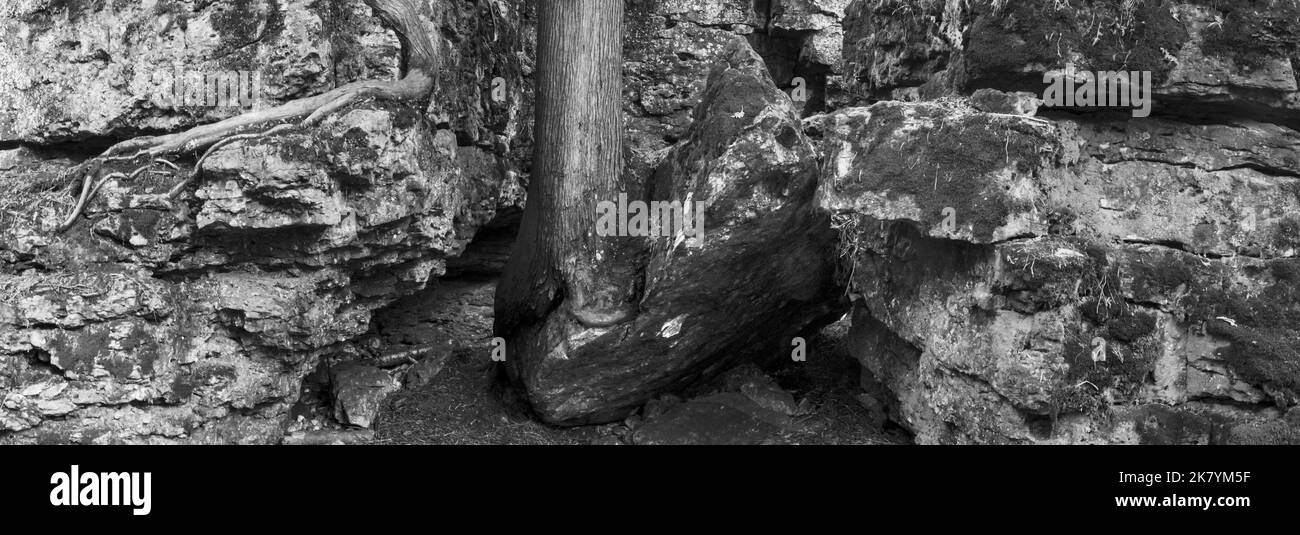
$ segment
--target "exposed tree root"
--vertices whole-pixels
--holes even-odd
[[[92,174],[85,175],[81,194],[77,203],[70,214],[61,225],[57,228],[56,232],[63,232],[72,226],[87,204],[105,183],[113,179],[122,179],[133,180],[146,171],[155,163],[161,163],[178,170],[176,165],[166,160],[157,159],[145,165],[138,168],[128,175],[120,172],[110,173],[97,180],[92,180]]]
[[[81,195],[73,210],[55,232],[63,232],[72,226],[101,186],[109,180],[116,178],[134,179],[155,163],[163,162],[177,170],[175,165],[161,157],[203,151],[189,176],[168,191],[168,197],[175,198],[199,177],[204,161],[217,150],[234,142],[267,137],[288,131],[313,126],[330,114],[356,101],[367,97],[413,103],[424,102],[434,86],[430,74],[436,67],[432,44],[421,25],[416,4],[411,0],[365,0],[397,35],[403,47],[404,76],[400,80],[384,81],[357,81],[315,96],[294,100],[273,108],[251,112],[210,124],[198,126],[185,131],[161,136],[143,136],[119,143],[111,147],[100,156],[84,162],[69,172],[69,176],[84,176]],[[151,162],[130,173],[110,173],[97,180],[93,178],[105,163],[117,161],[135,161],[147,157]]]

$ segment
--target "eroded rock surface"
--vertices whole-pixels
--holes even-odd
[[[821,205],[835,212],[852,270],[851,290],[855,295],[853,351],[896,395],[895,415],[925,442],[1175,442],[1295,441],[1296,429],[1285,416],[1295,407],[1296,349],[1296,241],[1300,139],[1288,128],[1245,120],[1237,124],[1193,125],[1173,121],[1136,119],[1123,123],[1060,120],[981,112],[956,99],[917,103],[883,102],[870,107],[841,110],[822,119],[826,165],[819,193]]]
[[[849,0],[709,0],[690,2],[659,0],[635,0],[627,3],[625,19],[626,43],[624,49],[624,108],[626,116],[627,183],[633,188],[641,187],[666,155],[669,148],[684,138],[704,91],[710,67],[722,59],[726,45],[737,36],[743,36],[762,57],[775,84],[793,97],[793,104],[805,115],[843,104],[845,92],[841,55],[842,34],[841,23]]]
[[[479,227],[495,213],[500,182],[470,180],[461,173],[453,134],[434,128],[410,109],[361,106],[340,113],[313,130],[225,146],[205,162],[204,174],[190,200],[171,204],[160,194],[176,179],[169,171],[129,184],[110,181],[88,211],[91,220],[55,236],[50,218],[18,221],[4,230],[9,270],[4,275],[3,351],[13,417],[7,417],[8,440],[22,441],[48,434],[59,439],[130,440],[197,439],[210,430],[208,424],[238,415],[261,423],[267,435],[254,438],[212,429],[214,441],[269,440],[286,406],[295,400],[302,376],[322,357],[341,350],[347,341],[366,332],[371,311],[415,290],[443,272],[446,257],[457,255]],[[41,398],[33,383],[67,387]],[[66,405],[40,410],[39,402],[68,400],[77,411]],[[60,419],[42,423],[33,411]]]
[[[1249,0],[1229,3],[1204,0],[1161,1],[1075,0],[1064,2],[1009,2],[998,0],[901,0],[857,1],[848,8],[845,20],[844,57],[851,93],[860,100],[906,100],[969,93],[984,87],[1041,94],[1043,73],[1062,71],[1068,65],[1083,71],[1152,71],[1157,110],[1190,115],[1220,116],[1246,114],[1295,126],[1300,119],[1300,81],[1295,63],[1300,56],[1300,37],[1292,21],[1300,14],[1300,5],[1291,0]]]

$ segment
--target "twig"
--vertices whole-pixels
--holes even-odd
[[[425,344],[410,349],[388,353],[374,357],[372,360],[375,365],[382,368],[392,367],[410,363],[411,364],[417,363],[422,359],[439,350],[448,349],[445,344]]]
[[[61,233],[72,225],[76,218],[80,213],[84,206],[87,200],[88,194],[92,184],[92,178],[89,173],[84,177],[82,190],[77,203],[71,213],[60,226],[56,229],[56,233]]]

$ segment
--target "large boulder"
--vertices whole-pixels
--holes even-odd
[[[895,394],[894,416],[925,443],[1172,443],[1295,442],[1300,436],[1294,415],[1300,367],[1299,278],[1300,153],[1297,133],[1282,126],[1243,120],[1233,124],[1193,125],[1166,120],[1080,121],[977,111],[959,99],[927,103],[883,102],[867,108],[848,108],[817,120],[827,162],[818,200],[833,212],[851,271],[850,290],[855,302],[851,347],[866,369]]]

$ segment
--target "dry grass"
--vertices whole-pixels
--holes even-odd
[[[18,172],[11,175],[0,175],[0,216],[0,230],[6,229],[23,222],[32,222],[34,227],[37,218],[61,215],[71,210],[76,200],[69,190],[68,184],[60,182],[57,178],[43,175],[34,171],[30,174]]]
[[[91,296],[103,293],[102,281],[85,272],[60,272],[54,274],[35,276],[17,276],[0,278],[0,302],[10,302],[24,296],[37,295],[48,292],[53,292],[65,295]]]

